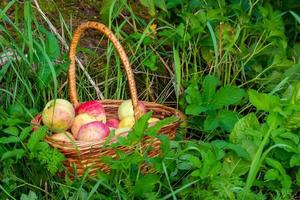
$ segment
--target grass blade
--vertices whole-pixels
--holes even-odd
[[[219,57],[219,53],[217,41],[214,31],[210,23],[209,24],[209,20],[206,24],[208,28],[211,38],[213,42],[215,60],[214,71],[214,75],[217,71],[218,72]]]
[[[175,81],[175,91],[177,99],[179,98],[180,89],[181,81],[181,66],[179,53],[177,49],[176,49],[174,45],[173,46],[173,51],[174,61]]]

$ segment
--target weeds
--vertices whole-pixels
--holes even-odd
[[[156,135],[158,129],[146,130],[143,121],[136,125],[134,134],[126,140],[119,141],[123,146],[139,142],[144,133],[157,138],[162,142],[160,156],[152,158],[142,154],[137,150],[129,154],[119,153],[119,161],[108,157],[102,159],[113,168],[109,175],[99,171],[96,178],[88,178],[87,174],[81,178],[75,177],[73,181],[67,176],[61,179],[55,174],[63,169],[64,156],[42,140],[48,133],[44,127],[33,133],[29,122],[42,108],[48,100],[57,97],[68,99],[66,84],[68,63],[67,52],[73,29],[76,16],[70,17],[61,12],[59,2],[50,1],[51,6],[46,10],[45,2],[29,1],[20,2],[12,0],[0,4],[0,158],[0,199],[24,199],[196,199],[290,199],[300,186],[299,121],[299,29],[300,19],[297,10],[298,2],[290,0],[283,5],[281,1],[272,2],[268,1],[192,1],[182,0],[146,1],[132,2],[120,0],[104,1],[99,8],[97,16],[110,27],[124,45],[135,74],[140,99],[171,105],[186,112],[188,125],[179,131],[175,140],[171,141],[163,135]],[[82,40],[77,54],[79,67],[77,79],[78,97],[82,100],[109,98],[114,99],[128,99],[126,78],[123,73],[121,64],[111,44],[99,35],[90,32]],[[145,162],[155,168],[155,174],[142,174],[139,167]]]

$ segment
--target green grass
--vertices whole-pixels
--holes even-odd
[[[34,1],[19,2],[12,0],[0,5],[0,58],[0,75],[0,199],[187,199],[290,199],[300,186],[299,155],[299,111],[298,107],[299,71],[299,33],[300,18],[297,10],[286,10],[278,6],[279,0],[274,5],[267,1],[242,1],[231,3],[219,0],[215,1],[143,1],[132,3],[110,0],[99,2],[87,1],[78,7],[79,13],[63,9],[63,5],[77,6],[75,1],[50,1],[49,6],[43,1],[39,1],[40,11]],[[99,19],[107,25],[120,40],[127,53],[135,75],[140,100],[153,101],[180,109],[187,115],[187,126],[180,129],[174,142],[159,136],[162,143],[162,154],[156,159],[149,158],[136,148],[132,154],[122,155],[118,163],[107,158],[107,162],[115,167],[109,175],[100,172],[93,179],[86,175],[71,181],[69,177],[61,178],[52,173],[61,168],[61,154],[42,142],[43,131],[34,135],[29,128],[31,118],[40,111],[49,100],[57,97],[68,99],[67,79],[68,61],[68,46],[72,38],[72,33],[83,18]],[[77,93],[80,101],[95,99],[129,99],[127,79],[114,47],[102,36],[93,31],[88,31],[81,40],[78,50]],[[143,161],[153,164],[156,170],[154,174],[144,174],[138,169]],[[96,14],[84,13],[97,10]]]

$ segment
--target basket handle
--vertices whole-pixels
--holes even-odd
[[[99,31],[107,37],[113,44],[120,58],[125,70],[129,84],[130,93],[132,101],[135,119],[138,119],[142,114],[142,113],[138,105],[137,91],[133,73],[129,62],[128,58],[124,49],[116,37],[104,24],[96,22],[87,22],[80,25],[75,31],[73,35],[73,39],[72,39],[70,48],[69,57],[71,62],[70,63],[68,74],[68,78],[69,94],[70,100],[75,107],[79,105],[76,88],[76,72],[75,61],[76,49],[78,45],[79,39],[86,29],[95,29]]]

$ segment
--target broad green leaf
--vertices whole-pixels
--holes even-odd
[[[300,168],[299,168],[296,174],[296,182],[299,187],[300,185]]]
[[[2,131],[5,133],[10,134],[8,135],[18,136],[19,135],[19,131],[17,127],[10,127],[6,128]]]
[[[275,180],[280,179],[280,176],[278,170],[274,169],[269,169],[265,174],[264,179],[267,180]]]
[[[198,157],[191,154],[185,154],[179,157],[181,158],[178,159],[185,161],[189,161],[189,164],[194,167],[197,168],[201,168],[202,165],[200,159]]]
[[[226,149],[227,151],[227,149],[231,150],[236,153],[237,156],[246,160],[250,160],[250,157],[248,153],[245,149],[238,145],[230,143],[226,141],[222,140],[214,140],[214,141],[210,143],[217,148],[224,150]]]
[[[24,106],[23,106],[19,103],[13,103],[15,104],[11,104],[8,108],[8,110],[7,108],[8,113],[11,117],[20,118],[22,119],[24,116],[25,115]]]
[[[141,4],[149,9],[149,13],[152,17],[155,16],[155,0],[140,0]]]
[[[157,137],[161,142],[160,148],[163,154],[168,154],[170,149],[170,139],[167,135],[163,134],[158,135]]]
[[[155,54],[151,54],[143,63],[146,67],[152,71],[156,71],[157,69],[157,56]]]
[[[211,103],[213,109],[217,109],[221,108],[225,106],[237,104],[243,98],[244,94],[244,90],[237,87],[231,86],[224,86],[216,92]]]
[[[20,200],[37,200],[38,198],[36,194],[32,191],[30,191],[28,195],[24,194],[22,194]]]
[[[252,105],[254,105],[257,109],[258,110],[267,111],[271,111],[276,107],[279,105],[280,101],[279,97],[270,95],[263,93],[259,93],[256,91],[251,89],[248,91],[249,97],[249,99]]]
[[[193,103],[189,105],[186,108],[185,113],[189,115],[196,115],[194,116],[198,115],[203,112],[207,111],[207,107],[203,106],[200,104]]]
[[[287,175],[285,170],[281,163],[278,161],[274,159],[267,157],[265,160],[265,161],[267,164],[280,172],[281,176],[280,182],[281,182],[283,188],[288,189],[290,189],[292,183],[291,178],[291,177]]]
[[[286,127],[287,127],[291,129],[296,129],[300,127],[300,112],[298,111],[295,112],[289,116],[288,120],[287,118]]]
[[[202,85],[203,91],[203,97],[205,102],[210,102],[212,98],[216,91],[217,86],[219,82],[218,78],[214,76],[208,75],[206,76],[205,77]]]
[[[246,174],[248,171],[250,167],[250,162],[245,160],[238,156],[233,152],[230,152],[226,154],[226,155],[223,159],[223,165],[221,173],[222,174],[232,176],[230,175],[239,176]]]
[[[238,116],[237,113],[227,110],[221,110],[218,115],[219,115],[219,117],[221,125],[221,126],[226,130],[224,131],[231,132],[235,124],[238,120]]]
[[[271,129],[275,129],[282,124],[283,119],[282,116],[281,116],[277,113],[273,113],[273,112],[269,114],[266,121],[267,121],[267,123]]]
[[[111,19],[109,18],[113,16],[110,16],[112,11],[114,11],[114,14],[118,15],[119,14],[115,12],[119,12],[122,10],[120,9],[113,9],[116,5],[116,0],[103,0],[101,4],[100,12],[101,20],[106,23],[104,24],[109,24],[109,22]]]
[[[152,111],[150,112],[149,112],[145,114],[136,121],[133,128],[132,134],[136,135],[136,136],[140,137],[144,135],[146,128],[147,130],[148,123],[147,123],[149,119],[150,119],[152,115]]]
[[[142,194],[148,193],[154,190],[155,189],[155,185],[160,182],[160,177],[158,175],[154,174],[146,174],[146,175],[140,178],[136,183],[134,189],[135,194],[139,197],[141,197],[144,195]]]
[[[204,122],[204,130],[207,131],[211,131],[217,128],[218,126],[219,128],[220,121],[217,117],[217,113],[215,112],[211,112],[211,114],[210,112]]]
[[[242,142],[246,137],[247,139],[247,130],[251,130],[259,129],[260,125],[256,116],[254,113],[249,113],[249,114],[239,120],[235,125],[229,137],[230,141],[234,143],[238,143]]]
[[[2,155],[1,160],[2,160],[14,157],[17,159],[18,159],[22,158],[25,154],[25,153],[24,149],[15,149],[11,151],[7,151]]]
[[[4,144],[15,143],[19,143],[20,141],[20,139],[18,137],[14,136],[10,136],[8,137],[1,137],[0,140],[0,144]]]
[[[19,135],[21,141],[24,141],[29,135],[32,131],[32,127],[30,126],[25,128],[21,131],[20,137]]]
[[[155,0],[155,6],[161,9],[166,12],[168,11],[167,8],[165,1],[166,0]]]
[[[163,119],[159,121],[154,125],[153,126],[148,128],[146,131],[146,135],[150,136],[154,136],[158,134],[159,130],[163,127],[179,120],[177,117],[173,116],[169,117]]]
[[[290,162],[290,167],[300,166],[300,154],[295,154],[291,157]]]
[[[179,5],[183,4],[183,0],[173,0],[169,1],[169,0],[167,2],[167,8],[169,9],[177,7]]]
[[[28,142],[27,146],[30,151],[35,151],[37,146],[41,140],[42,140],[46,137],[48,128],[44,126],[41,126],[38,130],[34,131],[28,141]]]

